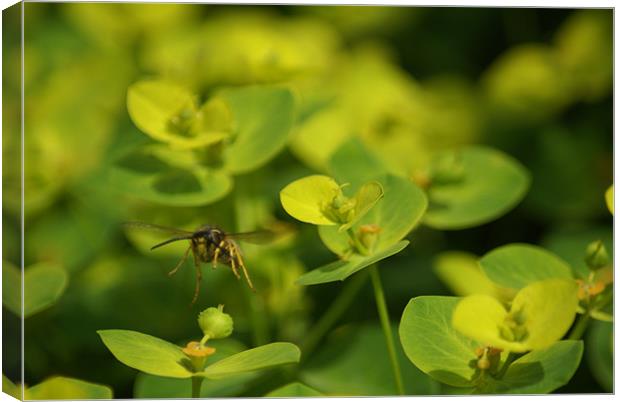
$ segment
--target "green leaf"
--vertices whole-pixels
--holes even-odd
[[[308,272],[304,274],[297,279],[296,283],[300,285],[312,285],[344,280],[355,273],[375,263],[391,256],[403,250],[410,242],[404,240],[394,245],[375,253],[371,256],[364,256],[356,254],[351,256],[348,260],[339,260]]]
[[[549,279],[530,284],[519,291],[513,300],[509,313],[500,302],[490,296],[482,295],[469,296],[460,301],[454,311],[452,323],[457,330],[466,336],[486,345],[514,352],[522,352],[546,348],[561,338],[573,323],[577,307],[577,285],[573,280],[559,279]],[[517,329],[509,330],[511,322],[516,322]],[[524,334],[519,336],[518,330]]]
[[[371,154],[357,137],[352,137],[337,149],[332,155],[329,161],[328,166],[330,172],[336,180],[341,183],[350,183],[352,188],[358,188],[365,183],[374,178],[380,175],[388,173],[388,168],[378,158]]]
[[[40,263],[27,268],[24,275],[24,318],[29,317],[54,305],[63,294],[68,282],[68,276],[65,270],[53,264],[47,263]],[[21,275],[19,269],[6,261],[3,261],[3,304],[11,311],[21,317]]]
[[[614,214],[614,187],[612,184],[607,190],[605,194],[605,198],[606,204],[608,208],[612,215]]]
[[[130,86],[128,90],[127,101],[128,112],[135,125],[142,131],[157,140],[169,143],[178,148],[188,148],[203,147],[223,140],[229,135],[226,131],[205,129],[202,124],[202,116],[199,112],[194,95],[190,91],[171,82],[154,80],[140,81]]]
[[[288,397],[321,397],[325,395],[299,382],[293,382],[272,391],[265,395],[265,397],[273,398]]]
[[[191,398],[191,378],[171,378],[151,375],[143,373],[139,373],[136,378],[134,389],[134,397],[151,399],[156,398]],[[201,397],[205,398],[212,397],[226,397],[239,395],[247,388],[249,383],[258,377],[259,373],[255,372],[243,373],[217,380],[209,380],[202,383],[201,390]],[[209,340],[208,346],[216,348],[216,353],[208,357],[208,364],[212,364],[218,361],[240,352],[246,349],[244,345],[234,339],[228,338],[227,339]]]
[[[295,363],[299,362],[301,352],[297,346],[291,343],[281,342],[275,342],[242,352],[223,359],[213,364],[207,366],[204,371],[198,374],[210,379],[217,379],[228,376],[251,371],[263,369],[285,364]]]
[[[368,213],[384,195],[382,185],[375,181],[371,181],[362,185],[353,198],[355,205],[351,219],[348,223],[341,225],[338,230],[341,232],[350,228]]]
[[[244,173],[260,167],[277,154],[285,145],[294,121],[295,103],[291,93],[287,88],[259,86],[233,89],[222,92],[220,96],[229,105],[234,121],[235,128],[232,143],[224,149],[224,168],[228,171],[234,173]]]
[[[492,282],[487,277],[482,271],[478,263],[478,257],[472,254],[456,251],[448,251],[439,254],[435,259],[433,268],[438,277],[442,280],[453,293],[458,296],[467,296],[475,294],[484,294],[497,298],[504,297],[507,293],[505,289],[501,289]]]
[[[410,300],[403,313],[399,328],[399,335],[404,350],[409,360],[421,370],[438,381],[457,387],[467,387],[473,384],[472,380],[477,370],[469,364],[477,358],[475,352],[476,348],[482,345],[458,332],[452,325],[452,314],[457,304],[461,298],[441,296],[420,296]]]
[[[383,188],[384,197],[361,219],[354,225],[353,229],[356,233],[360,226],[371,224],[379,226],[380,231],[373,250],[384,250],[396,244],[415,228],[426,211],[427,200],[423,191],[407,179],[392,175],[387,175],[376,178]],[[339,232],[337,227],[321,226],[318,231],[321,239],[330,250],[341,256],[349,254],[350,249],[349,236],[345,233]]]
[[[480,393],[501,394],[545,394],[553,391],[569,382],[579,366],[583,350],[583,341],[564,340],[555,343],[544,349],[530,352],[512,362],[501,380],[491,381],[477,391]]]
[[[156,144],[142,147],[132,151],[122,156],[111,170],[109,178],[115,188],[127,194],[149,201],[171,206],[201,206],[217,201],[229,193],[232,188],[232,179],[224,172],[203,167],[192,152],[175,150]]]
[[[21,316],[21,291],[22,287],[21,280],[21,271],[11,263],[5,260],[2,260],[2,302],[5,307],[18,316]]]
[[[340,186],[331,178],[327,176],[317,175],[311,175],[295,181],[287,185],[280,193],[280,200],[284,209],[290,215],[303,222],[319,225],[335,225],[336,223],[326,216],[323,212],[326,205],[330,205],[335,196],[340,192]]]
[[[470,146],[457,151],[447,151],[436,156],[438,160],[446,158],[446,154],[457,152],[454,158],[464,165],[463,179],[445,184],[432,184],[428,191],[429,203],[429,209],[424,218],[424,223],[436,229],[447,230],[463,229],[480,225],[488,222],[499,217],[514,207],[525,195],[530,183],[529,174],[521,164],[509,156],[495,149],[479,146]]]
[[[572,279],[572,274],[570,266],[556,255],[538,246],[517,243],[503,246],[495,249],[483,256],[479,262],[482,269],[489,279],[498,285],[514,289],[519,289],[533,282],[553,278],[561,278]]]
[[[190,370],[191,363],[188,357],[182,352],[181,348],[168,342],[152,336],[133,331],[125,330],[99,330],[97,332],[106,346],[119,361],[128,366],[149,374],[169,377],[182,378],[190,377],[195,374]]]
[[[614,383],[613,368],[614,367],[613,360],[614,359],[613,346],[614,339],[613,334],[613,323],[603,322],[592,322],[586,336],[586,358],[591,371],[594,377],[601,386],[607,392],[612,392]]]
[[[2,377],[2,392],[7,394],[19,400],[22,400],[21,393],[22,395],[21,387],[16,385],[3,374]]]
[[[100,399],[112,399],[113,395],[111,387],[92,383],[72,378],[64,377],[54,377],[44,381],[25,390],[25,399],[32,400],[56,400],[60,399],[77,400]]]
[[[377,324],[354,325],[346,326],[332,332],[323,346],[314,355],[310,356],[300,375],[300,380],[319,391],[328,395],[351,396],[380,396],[397,395],[385,338],[381,327]],[[401,347],[396,344],[396,354],[401,369],[406,395],[426,395],[435,393],[437,384],[408,361]]]

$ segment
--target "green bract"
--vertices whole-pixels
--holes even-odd
[[[399,329],[399,335],[404,350],[407,356],[418,368],[438,381],[457,387],[467,387],[472,385],[476,370],[470,363],[476,358],[475,349],[483,345],[459,333],[451,324],[451,316],[460,298],[444,296],[422,296],[411,299],[403,313]]]
[[[206,367],[204,371],[194,372],[189,359],[183,352],[180,347],[163,340],[139,332],[124,330],[101,330],[97,332],[104,343],[119,361],[131,367],[146,373],[160,376],[178,378],[188,378],[194,376],[199,376],[216,379],[237,374],[271,367],[279,365],[298,362],[300,357],[300,351],[296,346],[290,343],[281,342],[273,343],[238,353],[218,361]]]
[[[544,349],[532,351],[512,362],[501,379],[489,379],[478,387],[477,392],[492,394],[502,393],[511,394],[538,394],[549,393],[569,382],[579,366],[583,352],[583,341],[564,340],[559,341]]]
[[[191,397],[191,378],[174,378],[157,376],[144,373],[139,373],[136,378],[134,393],[134,398],[187,398]],[[259,376],[259,372],[248,372],[216,380],[211,380],[203,383],[201,389],[200,397],[221,397],[237,395],[247,388],[249,384]],[[217,352],[208,358],[208,362],[211,364],[247,349],[242,343],[230,338],[209,341],[210,346],[216,348]]]
[[[459,394],[486,393],[548,393],[567,383],[574,374],[579,364],[584,346],[581,341],[559,341],[546,348],[530,352],[510,363],[505,373],[491,373],[483,376],[476,366],[477,357],[476,350],[484,345],[463,335],[454,329],[451,324],[451,317],[461,298],[440,296],[422,296],[411,299],[403,314],[399,331],[403,347],[410,360],[423,371],[432,377],[455,388],[452,392]],[[503,353],[500,362],[506,360]]]
[[[112,389],[108,386],[96,384],[72,378],[64,377],[53,377],[31,387],[25,390],[25,399],[30,400],[81,400],[104,399],[111,399],[113,396]]]
[[[409,242],[402,239],[416,226],[426,209],[426,198],[421,190],[414,184],[406,179],[390,175],[377,178],[385,192],[385,196],[362,218],[346,234],[333,226],[319,226],[319,233],[322,240],[329,249],[340,256],[342,260],[334,262],[304,274],[298,279],[298,283],[305,285],[316,284],[345,279],[354,273],[400,251],[407,246]],[[359,244],[352,244],[352,235]],[[365,253],[360,252],[359,247],[364,249]]]
[[[452,319],[452,324],[460,332],[484,345],[515,352],[524,352],[530,350],[544,349],[560,339],[570,327],[575,317],[577,306],[577,286],[574,281],[562,279],[549,279],[530,284],[519,291],[512,302],[510,310],[506,310],[502,304],[492,297],[484,295],[475,295],[469,296],[460,301],[456,307]]]
[[[143,199],[171,206],[193,206],[209,204],[225,196],[232,189],[233,181],[231,175],[249,172],[263,165],[284,147],[294,120],[294,98],[288,89],[275,86],[256,86],[222,90],[200,107],[196,105],[194,95],[172,83],[160,81],[142,81],[133,85],[128,92],[128,108],[132,119],[138,128],[161,143],[148,144],[122,152],[110,174],[110,178],[117,189]]]
[[[478,263],[478,257],[468,253],[455,251],[442,252],[436,257],[434,265],[434,271],[439,277],[450,289],[456,296],[466,296],[476,294],[484,294],[498,298],[503,298],[509,295],[509,291],[498,286],[489,279],[482,271]]]
[[[129,87],[127,98],[127,107],[130,116],[138,128],[155,139],[169,144],[179,148],[190,148],[203,147],[220,141],[230,135],[230,112],[221,100],[216,100],[201,107],[197,105],[196,98],[190,91],[171,82],[151,80],[153,81],[140,81]]]
[[[44,263],[40,263],[26,268],[24,276],[24,319],[51,306],[61,297],[68,283],[68,276],[65,270],[60,267],[53,264]],[[3,261],[3,305],[15,314],[21,317],[21,274],[18,268],[6,261]]]
[[[540,247],[526,244],[510,244],[495,249],[486,254],[480,259],[479,263],[483,271],[489,279],[498,285],[509,288],[518,289],[537,281],[553,278],[564,278],[569,279],[573,278],[571,267],[564,261],[552,253]]]
[[[424,222],[433,228],[450,230],[467,228],[485,223],[502,215],[513,207],[524,197],[530,182],[529,174],[521,164],[504,153],[490,148],[479,146],[469,146],[457,151],[446,151],[437,155],[434,163],[443,163],[447,160],[454,160],[458,162],[458,174],[453,173],[449,181],[445,177],[451,175],[445,172],[445,166],[441,166],[443,178],[439,182],[431,183],[428,190],[429,204],[429,209],[424,218]]]
[[[346,230],[363,217],[377,202],[383,195],[383,189],[378,182],[368,182],[361,186],[355,195],[351,199],[345,196],[340,185],[329,176],[313,175],[295,181],[286,186],[280,193],[280,200],[285,210],[292,216],[301,221],[318,225],[340,225],[339,230]]]

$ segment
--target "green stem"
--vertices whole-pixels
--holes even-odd
[[[348,309],[365,282],[368,276],[366,272],[361,272],[355,276],[345,283],[342,290],[316,324],[314,325],[302,344],[302,358],[306,358],[311,355],[318,343]]]
[[[204,377],[200,376],[193,376],[192,379],[192,398],[200,398],[201,385],[204,379]]]
[[[352,228],[350,228],[346,231],[354,247],[359,254],[366,255],[368,254],[368,249],[361,243],[359,239],[355,234]]]
[[[518,354],[516,353],[510,352],[507,357],[497,375],[497,377],[501,379],[504,375],[512,362],[517,358]]]
[[[398,360],[397,358],[393,335],[388,312],[385,300],[383,289],[377,268],[377,264],[375,264],[369,268],[378,311],[387,346],[395,381],[397,392],[401,395],[405,395],[402,377]]]
[[[573,328],[569,335],[568,339],[573,340],[577,340],[581,339],[588,325],[590,317],[589,310],[588,310],[582,314]]]

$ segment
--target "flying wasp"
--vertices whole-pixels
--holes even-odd
[[[203,225],[193,232],[164,226],[139,222],[126,222],[125,227],[147,229],[171,234],[175,236],[151,247],[151,251],[176,241],[189,240],[189,245],[180,261],[167,275],[171,276],[175,274],[188,258],[190,251],[192,252],[196,274],[196,282],[194,294],[191,304],[195,303],[198,297],[200,289],[200,282],[202,278],[201,263],[211,263],[214,270],[220,262],[230,267],[237,279],[241,278],[239,271],[242,272],[249,287],[254,291],[254,287],[245,265],[241,251],[235,240],[244,241],[257,244],[262,244],[272,240],[276,237],[274,232],[267,230],[262,230],[240,233],[227,233],[215,226]]]

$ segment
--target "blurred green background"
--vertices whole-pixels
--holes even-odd
[[[222,303],[235,320],[234,338],[248,346],[279,340],[299,343],[344,286],[338,283],[306,288],[293,284],[299,274],[333,260],[312,226],[297,223],[282,210],[277,193],[292,180],[325,169],[326,158],[347,136],[356,135],[398,170],[413,176],[435,151],[470,144],[486,144],[512,155],[530,171],[533,183],[525,199],[505,216],[479,227],[455,231],[441,231],[422,226],[413,233],[413,245],[385,263],[381,270],[392,320],[396,324],[409,298],[419,295],[451,294],[432,271],[433,259],[442,250],[461,250],[480,255],[500,245],[515,242],[540,243],[568,259],[595,238],[611,238],[612,221],[602,196],[613,179],[612,10],[381,7],[249,6],[95,3],[25,3],[25,267],[46,262],[67,273],[66,288],[56,304],[25,319],[25,381],[30,386],[56,374],[112,386],[116,398],[165,395],[160,385],[117,362],[100,341],[95,330],[110,328],[132,329],[178,343],[198,337],[195,315],[205,307]],[[127,88],[138,80],[151,77],[171,79],[206,97],[220,87],[279,82],[293,88],[298,99],[297,121],[285,149],[262,168],[235,177],[234,189],[225,197],[207,206],[175,207],[153,203],[116,187],[109,172],[122,153],[150,141],[130,120],[126,105]],[[292,238],[261,250],[248,249],[247,264],[259,293],[254,295],[225,269],[206,270],[199,301],[190,308],[194,274],[190,263],[171,279],[165,275],[181,257],[183,245],[151,253],[147,249],[156,239],[124,231],[120,223],[131,219],[185,228],[213,222],[232,232],[275,221],[291,222],[297,232]],[[351,367],[374,367],[372,351],[385,347],[379,335],[371,288],[368,283],[338,326],[298,368],[299,378],[327,394],[389,394],[382,383],[351,391]],[[3,260],[19,267],[19,120],[4,118],[3,123]],[[19,72],[20,44],[5,37],[3,114],[12,117],[19,109],[19,82],[12,73]],[[19,349],[12,347],[19,336],[19,319],[3,307],[3,374],[19,382]],[[558,392],[611,392],[603,370],[584,357],[576,376]],[[292,379],[291,371],[280,370],[258,378],[249,378],[226,394],[260,396]],[[442,393],[438,385],[422,379],[412,393]],[[13,20],[5,17],[5,33],[18,29]],[[352,334],[355,343],[346,349],[341,342]],[[405,358],[402,364],[415,375],[421,376]]]

